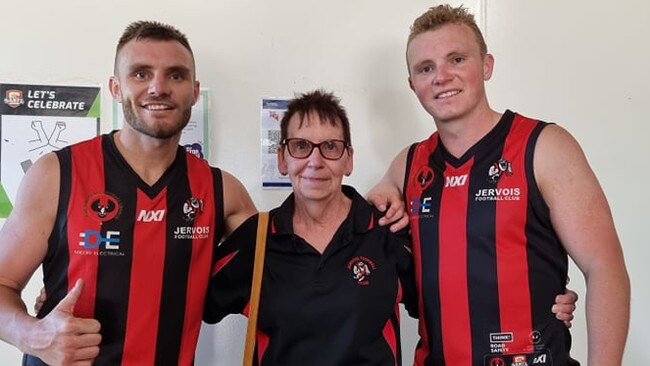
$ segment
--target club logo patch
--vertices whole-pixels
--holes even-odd
[[[503,175],[512,176],[513,174],[512,166],[510,162],[502,157],[489,168],[488,175],[488,180],[490,183],[495,184],[499,182]]]
[[[421,190],[426,190],[424,189],[428,188],[433,181],[434,175],[434,171],[428,166],[422,166],[418,171],[416,175],[416,179],[419,186]]]
[[[371,260],[363,256],[358,256],[353,258],[348,262],[347,267],[352,273],[352,278],[356,281],[358,285],[363,286],[369,285],[369,279],[371,275],[377,268],[375,263]]]
[[[97,193],[87,197],[84,209],[86,216],[95,219],[96,221],[103,222],[109,221],[117,217],[122,209],[117,198],[112,194],[104,192],[105,193]]]
[[[184,219],[188,222],[193,222],[198,215],[203,211],[203,201],[195,197],[190,197],[184,202],[183,207],[183,215]]]

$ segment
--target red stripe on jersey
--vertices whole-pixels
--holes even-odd
[[[257,337],[256,344],[257,342],[257,352],[258,360],[262,360],[262,358],[264,355],[267,349],[270,342],[270,339],[268,335],[258,329],[256,333]],[[261,365],[261,361],[257,363]]]
[[[526,347],[530,345],[529,338],[532,332],[532,315],[529,285],[527,251],[527,240],[525,230],[526,224],[528,196],[525,169],[525,155],[526,143],[535,125],[531,123],[518,123],[517,119],[522,118],[517,115],[512,125],[513,130],[508,134],[504,147],[503,157],[511,163],[513,171],[518,170],[517,174],[502,177],[498,184],[498,188],[520,188],[519,201],[506,200],[498,201],[496,207],[496,252],[501,328],[503,332],[513,332],[514,337],[513,342],[509,344],[511,353],[529,352]],[[512,157],[518,157],[514,161]]]
[[[189,274],[187,284],[185,314],[179,360],[179,364],[189,365],[193,363],[202,317],[204,303],[212,266],[212,256],[215,238],[215,232],[209,232],[209,240],[199,239],[192,240],[192,252],[189,269]],[[215,197],[213,188],[214,184],[211,169],[206,161],[187,152],[187,159],[188,171],[193,173],[188,175],[192,196],[203,199],[203,213],[196,216],[193,227],[199,227],[216,228],[216,222],[220,222],[221,218],[216,217],[216,204],[215,199],[223,199],[219,197]],[[214,212],[215,216],[207,214]]]
[[[383,336],[387,343],[390,349],[392,354],[395,361],[395,365],[397,365],[397,339],[396,332],[391,319],[389,319],[386,323],[382,331]],[[396,305],[395,313],[399,314],[399,307],[400,306]]]
[[[248,317],[250,309],[250,302],[251,301],[247,302],[242,311],[242,315]]]
[[[440,216],[439,237],[439,257],[445,260],[440,260],[439,273],[442,340],[445,359],[449,361],[449,365],[460,366],[471,366],[472,352],[472,341],[469,314],[469,307],[467,273],[467,214],[469,181],[464,184],[444,188],[441,197],[440,212],[445,214]],[[473,157],[458,170],[447,163],[444,173],[445,182],[453,181],[453,178],[468,174],[473,161]],[[445,321],[447,319],[454,319],[453,325]],[[466,360],[467,364],[460,361]]]
[[[131,270],[127,319],[122,365],[137,364],[154,364],[159,316],[160,304],[159,300],[162,289],[165,256],[166,232],[159,229],[165,226],[167,215],[167,189],[162,190],[154,199],[150,199],[145,193],[138,189],[135,213],[135,219],[140,223],[134,226]],[[164,212],[159,218],[151,214]],[[148,226],[145,220],[154,220]]]
[[[215,275],[233,259],[239,252],[239,250],[237,250],[227,255],[218,261],[214,264],[211,272],[211,276]]]
[[[84,247],[84,241],[90,238],[84,238],[89,229],[99,233],[101,229],[101,222],[97,219],[91,217],[92,213],[87,212],[86,201],[91,194],[102,193],[105,187],[104,172],[104,163],[102,149],[102,138],[97,138],[84,143],[71,146],[71,186],[70,193],[71,201],[69,205],[67,214],[68,220],[67,232],[69,257],[68,274],[68,292],[72,289],[77,279],[83,279],[84,287],[74,308],[74,316],[84,318],[94,318],[94,312],[97,284],[98,255],[93,255],[92,250]],[[76,178],[81,176],[85,176],[84,180]],[[93,239],[99,241],[101,236]],[[86,250],[90,255],[85,255]]]

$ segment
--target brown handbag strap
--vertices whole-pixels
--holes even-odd
[[[246,339],[243,362],[243,366],[251,366],[253,363],[253,356],[255,347],[256,337],[257,320],[264,262],[268,222],[269,217],[268,212],[259,212],[254,264],[250,299]]]

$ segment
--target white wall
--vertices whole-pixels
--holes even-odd
[[[347,182],[364,192],[381,176],[394,154],[409,143],[427,136],[433,131],[433,123],[407,88],[403,48],[411,21],[434,2],[385,0],[275,1],[234,0],[138,1],[61,0],[55,1],[13,1],[1,9],[0,82],[105,85],[112,68],[115,44],[125,25],[136,19],[156,19],[176,25],[188,35],[196,54],[199,78],[211,91],[211,162],[235,174],[246,186],[260,209],[272,209],[286,196],[287,191],[261,191],[259,174],[259,104],[262,97],[286,97],[321,86],[338,93],[351,116],[356,169]],[[609,198],[624,249],[632,282],[632,321],[624,365],[650,364],[645,329],[650,323],[650,291],[641,282],[650,274],[645,263],[650,255],[643,226],[646,222],[650,198],[644,187],[649,178],[647,159],[650,154],[645,106],[650,102],[650,50],[645,39],[650,32],[650,3],[645,1],[560,1],[486,0],[484,24],[488,46],[497,59],[493,79],[488,86],[491,103],[498,110],[509,108],[522,113],[562,124],[579,139]],[[204,327],[198,352],[197,365],[238,365],[243,339],[243,320],[233,315],[217,327]],[[574,355],[586,363],[586,332],[584,316],[584,282],[574,266],[571,286],[583,296],[574,326]],[[413,320],[406,320],[403,331],[405,359],[410,363],[416,330]],[[0,365],[19,365],[19,355],[12,347],[0,342]],[[103,132],[110,129],[111,114],[108,92],[103,90]],[[24,293],[29,304],[35,296],[40,278],[37,274]]]

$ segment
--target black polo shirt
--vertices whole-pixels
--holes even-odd
[[[352,201],[351,210],[322,255],[300,237],[293,233],[292,220],[294,209],[294,198],[293,194],[279,207],[271,211],[257,333],[257,355],[261,355],[261,366],[319,365],[401,365],[399,326],[399,303],[404,301],[410,314],[417,315],[410,244],[405,231],[398,236],[376,223],[381,213],[368,204],[352,187],[343,186],[343,191]],[[257,220],[257,215],[244,222],[216,251],[215,265],[204,312],[204,321],[214,324],[230,313],[247,313],[250,294]]]

